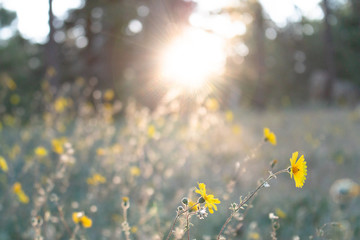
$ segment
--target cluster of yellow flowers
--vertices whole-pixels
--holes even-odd
[[[73,222],[77,224],[81,224],[84,228],[90,228],[92,225],[92,219],[88,217],[83,213],[85,212],[74,212],[72,215]]]
[[[106,178],[100,174],[96,173],[91,176],[93,177],[87,178],[87,183],[90,185],[94,185],[94,186],[105,183],[106,182]]]

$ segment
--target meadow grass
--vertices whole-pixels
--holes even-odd
[[[43,96],[38,103],[44,110],[43,114],[34,114],[24,123],[16,113],[1,115],[0,154],[2,161],[0,172],[0,239],[163,239],[167,238],[186,239],[358,239],[360,235],[359,183],[360,155],[360,114],[350,109],[324,108],[298,108],[257,112],[250,109],[220,109],[215,99],[209,98],[197,104],[192,111],[182,111],[180,102],[174,101],[161,105],[154,112],[131,101],[125,106],[115,100],[110,91],[101,93],[90,103],[82,99],[72,100],[70,92],[87,92],[84,88],[74,86],[63,93],[63,97]],[[270,171],[274,173],[290,166],[290,156],[297,151],[304,156],[308,166],[308,175],[303,187],[297,188],[287,172],[271,180],[267,178]],[[276,147],[264,139],[263,130],[267,126],[276,134],[277,142]],[[197,203],[201,196],[207,200],[210,193],[222,203],[216,203],[217,211],[210,212],[208,201]],[[195,191],[204,182],[207,190],[205,196]],[[192,201],[193,205],[183,203],[184,198]],[[230,215],[232,220],[224,226]]]

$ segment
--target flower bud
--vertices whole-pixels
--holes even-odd
[[[130,206],[129,198],[127,197],[123,197],[122,200],[122,207],[127,208],[131,207]]]
[[[181,201],[183,204],[187,206],[189,202],[188,199],[189,198],[184,197]]]
[[[185,210],[184,209],[182,206],[178,206],[177,208],[177,212],[181,212]]]
[[[200,203],[200,204],[205,202],[205,200],[202,196],[198,199],[198,203]]]
[[[278,160],[274,159],[276,160],[274,160],[270,163],[270,167],[273,168],[274,168],[274,167],[278,162]]]

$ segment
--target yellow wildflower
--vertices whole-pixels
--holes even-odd
[[[275,146],[277,144],[276,135],[272,132],[271,132],[269,128],[264,128],[264,135],[265,141],[269,141],[271,144]]]
[[[20,183],[18,182],[16,182],[13,186],[13,192],[16,193],[20,193],[18,192],[22,191],[22,187]]]
[[[113,90],[111,89],[107,89],[104,94],[104,98],[106,101],[110,101],[113,100],[113,99],[115,95]]]
[[[73,212],[72,217],[74,223],[79,223],[81,217],[84,215],[83,212]]]
[[[81,219],[82,226],[85,228],[90,228],[92,225],[92,219],[88,218],[90,217],[85,216],[84,215]]]
[[[29,199],[27,195],[22,191],[23,192],[21,192],[17,194],[18,198],[21,203],[26,204],[29,202]]]
[[[221,203],[219,199],[215,198],[214,199],[214,195],[208,195],[206,192],[206,185],[203,183],[198,183],[199,187],[199,189],[197,189],[197,187],[195,192],[201,195],[201,196],[205,201],[205,207],[208,207],[211,214],[215,211],[213,211],[214,208],[216,212],[217,210],[217,206],[214,204],[218,204]]]
[[[205,104],[208,110],[213,111],[217,111],[219,109],[219,105],[218,101],[214,98],[211,98],[207,99]]]
[[[17,86],[15,82],[11,77],[6,74],[3,76],[6,82],[5,82],[7,86],[10,90],[14,90],[18,87]]]
[[[257,240],[261,238],[260,237],[259,233],[255,232],[250,232],[249,235],[249,239],[253,240]]]
[[[20,96],[17,94],[12,94],[10,97],[10,102],[12,105],[16,105],[20,103]]]
[[[95,175],[94,173],[93,180],[94,178],[97,182],[101,183],[105,183],[106,182],[106,178],[103,176],[97,173]]]
[[[303,155],[297,160],[298,156],[298,152],[294,152],[292,155],[292,158],[290,158],[291,165],[290,168],[290,172],[291,178],[294,176],[296,187],[302,188],[303,185],[306,179],[307,171],[307,167],[305,159]]]
[[[28,197],[24,192],[22,189],[21,183],[17,182],[13,185],[13,192],[17,195],[20,202],[26,204],[29,202],[29,198]]]
[[[232,127],[232,131],[235,135],[239,135],[241,132],[241,128],[238,124],[234,124]]]
[[[139,229],[135,226],[131,227],[131,230],[129,230],[133,233],[136,233],[138,230]]]
[[[8,172],[8,166],[6,161],[1,155],[0,157],[0,170],[1,168],[4,172]]]
[[[42,157],[47,156],[47,154],[48,154],[46,149],[44,147],[40,146],[38,147],[34,150],[34,151],[37,156]]]
[[[6,114],[3,119],[4,119],[4,124],[11,127],[15,125],[16,120],[14,116],[7,114]]]
[[[276,208],[275,210],[275,214],[280,218],[286,218],[286,213],[279,208]]]
[[[232,122],[234,117],[233,114],[233,112],[229,110],[227,112],[226,110],[225,117],[228,122]]]
[[[72,216],[73,222],[77,224],[80,223],[81,223],[81,225],[85,228],[90,228],[92,225],[92,219],[91,219],[88,217],[82,212],[73,212]]]
[[[149,138],[154,138],[155,134],[156,134],[156,130],[154,125],[150,125],[147,130],[147,135],[148,133]]]
[[[58,139],[53,139],[52,142],[52,149],[55,153],[60,154],[62,154],[64,151],[63,146],[65,143],[66,142],[66,138],[62,138]]]
[[[106,150],[103,148],[98,148],[96,151],[98,156],[102,156],[106,154]]]
[[[141,172],[141,170],[136,166],[132,166],[130,169],[130,174],[133,176],[140,176]]]
[[[57,98],[54,104],[55,111],[59,113],[63,112],[69,104],[67,99],[63,97],[59,97],[58,100]]]
[[[46,75],[51,78],[55,76],[56,72],[56,70],[53,66],[49,66],[46,70]]]
[[[97,185],[101,183],[105,183],[106,182],[106,178],[103,176],[97,173],[95,173],[92,177],[87,179],[87,183],[90,185]]]
[[[103,105],[105,112],[106,110],[106,115],[110,115],[113,110],[113,105],[110,103],[104,103]]]

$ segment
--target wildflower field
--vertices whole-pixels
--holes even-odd
[[[24,118],[22,109],[17,109],[14,101],[14,112],[1,115],[0,128],[0,239],[205,239],[360,239],[359,177],[360,163],[360,111],[356,110],[317,107],[278,109],[256,112],[248,108],[226,109],[220,108],[218,99],[209,97],[194,102],[191,111],[185,111],[181,101],[175,100],[162,103],[154,112],[133,101],[124,104],[116,101],[112,90],[95,91],[90,101],[86,100],[88,90],[81,82],[64,87],[56,97],[45,91],[32,103],[32,111],[41,110],[42,114],[29,114],[30,118]],[[73,100],[73,96],[81,96],[85,98]]]

